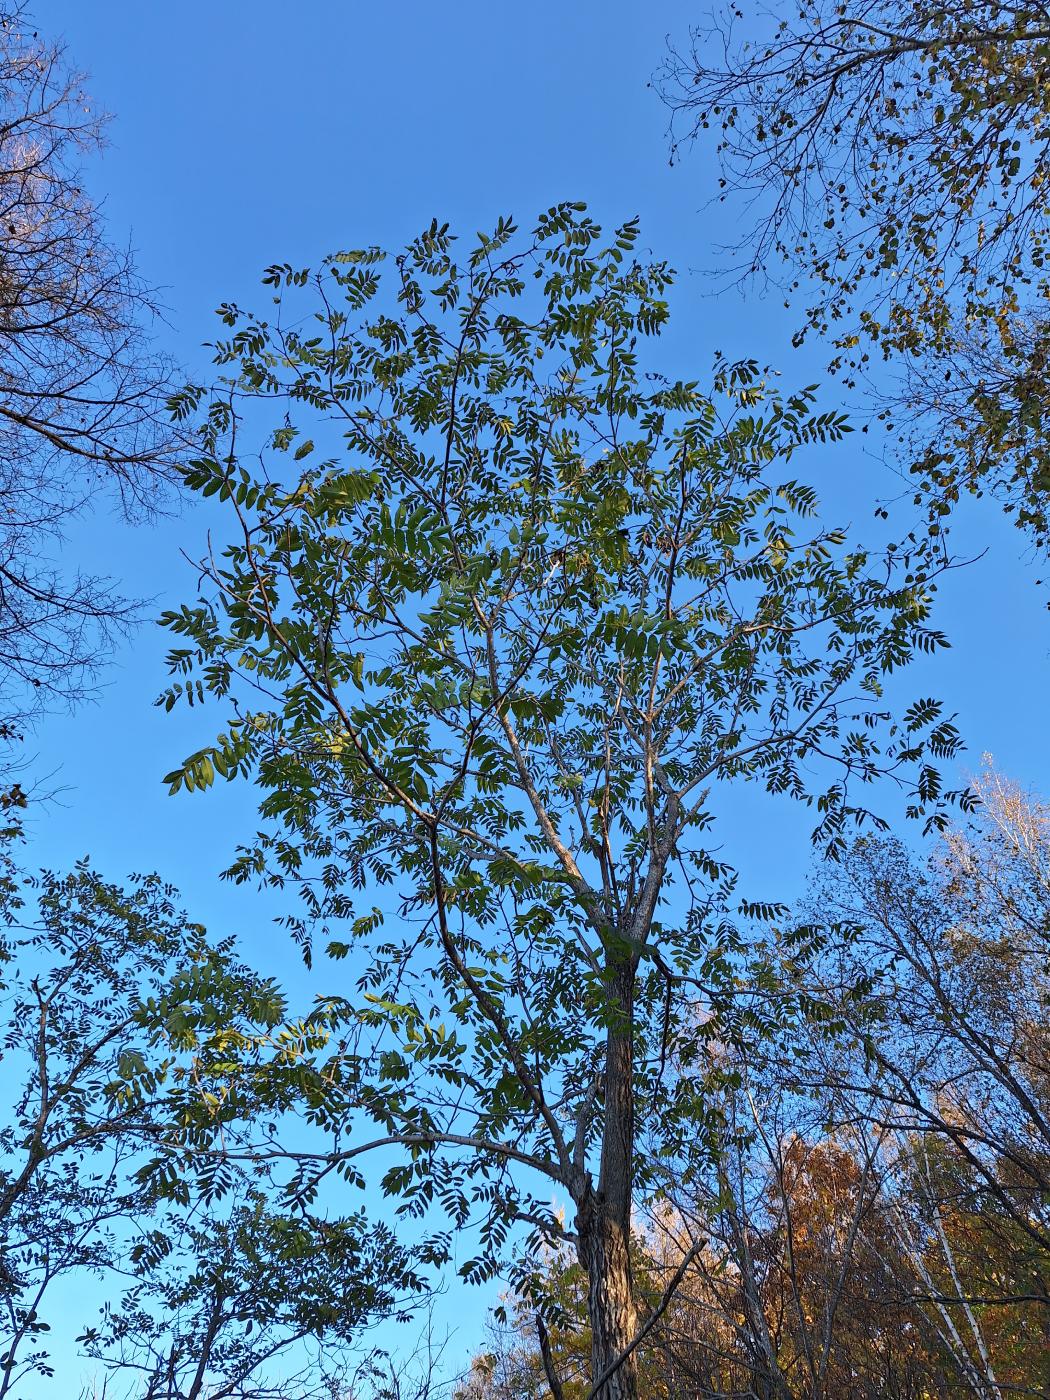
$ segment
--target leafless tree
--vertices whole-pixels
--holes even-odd
[[[855,965],[881,970],[874,994],[879,1020],[871,1025],[853,1021],[864,1056],[855,1063],[841,1057],[828,1073],[837,1090],[853,1095],[867,1117],[947,1144],[973,1179],[973,1190],[997,1210],[1044,1260],[1050,1252],[1050,1064],[1046,1028],[1048,940],[1050,936],[1050,877],[1047,872],[1050,813],[993,773],[979,784],[986,804],[983,818],[970,833],[953,833],[942,858],[923,871],[900,845],[875,842],[855,848],[846,872],[821,892],[821,908],[860,930],[849,955]]]
[[[734,202],[730,243],[738,272],[770,278],[798,310],[798,339],[810,333],[827,344],[832,366],[865,383],[866,398],[900,428],[903,465],[911,468],[936,524],[965,492],[993,491],[1043,548],[1050,539],[1050,451],[1046,435],[1047,254],[1050,214],[1046,193],[1050,161],[1050,16],[1044,3],[1006,5],[1000,0],[803,0],[798,4],[745,9],[733,2],[704,20],[668,55],[659,84],[672,109],[675,146],[712,141],[720,175],[717,198]],[[869,375],[869,360],[890,359],[895,371]]]
[[[136,609],[108,579],[58,562],[65,529],[74,518],[107,496],[129,517],[155,508],[159,484],[172,481],[177,443],[166,414],[169,365],[151,349],[147,332],[156,309],[127,252],[110,240],[101,214],[83,187],[83,163],[101,144],[105,122],[86,96],[60,45],[40,38],[22,5],[0,7],[0,509],[0,705],[13,719],[50,701],[83,695],[113,633],[131,622]]]

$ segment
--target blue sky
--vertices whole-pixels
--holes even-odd
[[[585,199],[605,223],[640,214],[644,245],[681,269],[665,355],[677,373],[703,378],[714,350],[752,355],[779,367],[787,384],[818,379],[820,357],[790,350],[791,320],[775,297],[731,290],[714,297],[701,271],[736,230],[739,213],[708,207],[714,171],[703,150],[669,166],[665,111],[647,84],[669,35],[682,37],[695,6],[630,0],[535,0],[529,5],[483,3],[357,5],[347,1],[189,0],[165,6],[118,0],[41,0],[36,15],[43,31],[63,35],[98,104],[113,113],[110,148],[89,173],[115,238],[132,242],[145,278],[161,288],[168,315],[160,339],[191,375],[204,372],[213,308],[222,301],[261,302],[258,273],[272,261],[305,265],[338,247],[402,243],[436,216],[469,234],[509,212],[522,223],[560,198]],[[291,953],[251,895],[217,885],[214,876],[252,821],[251,791],[224,785],[204,800],[168,798],[159,778],[203,738],[197,725],[151,708],[163,680],[164,634],[147,626],[120,652],[98,704],[47,720],[30,743],[62,797],[33,823],[33,854],[42,863],[65,863],[87,852],[110,875],[156,867],[181,887],[192,914],[220,930],[242,932],[257,964],[288,967]],[[940,696],[959,714],[972,768],[987,749],[1012,776],[1050,791],[1044,732],[1047,659],[1046,601],[1020,535],[986,502],[962,512],[956,540],[961,553],[987,555],[944,585],[940,623],[955,645],[908,688]],[[197,577],[179,553],[201,551],[206,520],[189,508],[179,518],[132,532],[103,510],[77,531],[70,548],[86,566],[111,569],[132,593],[156,599],[155,611],[192,597]],[[807,860],[804,819],[744,795],[725,812],[726,854],[761,879],[755,896],[774,898],[796,891]],[[813,473],[836,518],[874,532],[873,501],[901,490],[860,435],[816,460]]]
[[[260,303],[259,272],[272,261],[308,263],[336,247],[401,243],[436,215],[469,233],[509,211],[522,222],[560,198],[583,198],[608,223],[640,213],[645,244],[681,269],[665,354],[678,373],[704,376],[714,350],[754,356],[779,368],[788,384],[819,378],[820,356],[790,350],[791,320],[776,297],[732,289],[715,297],[701,269],[712,266],[717,245],[733,236],[740,212],[708,207],[713,176],[708,154],[698,150],[673,169],[668,160],[665,110],[647,84],[668,36],[682,36],[693,7],[682,3],[642,6],[623,0],[502,6],[463,0],[443,8],[410,0],[384,8],[315,0],[294,8],[274,3],[183,3],[176,7],[53,0],[38,11],[42,26],[64,35],[98,102],[113,114],[110,147],[92,173],[115,237],[132,241],[145,277],[161,288],[169,317],[161,339],[192,375],[207,367],[201,343],[215,332],[212,309],[225,299]],[[250,794],[227,788],[201,802],[168,799],[158,780],[202,731],[150,708],[163,679],[164,635],[146,627],[118,657],[99,705],[47,721],[34,746],[67,791],[40,831],[43,849],[64,860],[87,850],[110,870],[161,865],[203,909],[237,918],[240,898],[216,893],[211,876],[250,811]],[[980,563],[955,575],[944,588],[941,619],[955,646],[916,684],[959,710],[973,764],[986,749],[1022,780],[1049,786],[1042,735],[1047,653],[1045,603],[1019,534],[987,503],[964,512],[956,538],[961,554],[989,551]],[[200,552],[206,521],[189,510],[158,528],[133,532],[101,511],[72,543],[85,562],[117,571],[131,591],[166,606],[192,596],[197,579],[179,551]],[[812,471],[834,517],[873,534],[872,500],[901,490],[860,434],[812,462]],[[788,861],[773,856],[776,876],[798,869],[795,850]]]

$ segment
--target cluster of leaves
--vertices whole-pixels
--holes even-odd
[[[198,1395],[326,1397],[338,1392],[361,1367],[362,1334],[375,1320],[396,1313],[400,1297],[420,1284],[405,1271],[405,1255],[384,1227],[370,1227],[363,1217],[323,1218],[274,1210],[274,1201],[256,1187],[243,1185],[230,1204],[198,1221],[191,1216],[136,1222],[149,1226],[131,1252],[135,1281],[120,1299],[105,1302],[100,1319],[77,1339],[102,1372],[118,1379],[135,1371],[145,1378],[143,1393],[163,1384],[165,1395],[193,1400]]]
[[[299,1395],[341,1366],[362,1328],[420,1286],[403,1249],[360,1217],[289,1212],[258,1163],[250,1167],[231,1152],[196,1156],[187,1122],[219,1114],[234,1146],[238,1102],[215,1092],[231,1062],[273,1039],[287,1011],[277,986],[240,964],[229,941],[215,942],[179,912],[171,889],[153,875],[134,880],[126,889],[104,881],[84,863],[67,876],[48,872],[28,880],[18,869],[10,835],[4,845],[2,1055],[11,1092],[0,1133],[0,1302],[3,1319],[0,1395],[21,1395],[33,1375],[52,1375],[49,1336],[55,1313],[54,1293],[63,1280],[135,1278],[131,1290],[79,1339],[99,1365],[142,1380],[142,1393],[195,1397],[206,1383],[214,1394],[272,1394],[266,1372],[278,1355],[298,1358]],[[322,1358],[302,1350],[306,1342],[327,1347]]]

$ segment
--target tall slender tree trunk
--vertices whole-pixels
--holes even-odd
[[[630,1229],[633,1177],[634,1108],[633,1095],[633,989],[636,963],[631,953],[611,953],[608,966],[611,1015],[607,1038],[605,1077],[605,1119],[598,1189],[589,1186],[577,1204],[576,1226],[581,1262],[588,1275],[588,1307],[592,1338],[592,1385],[614,1366],[634,1340],[637,1324],[630,1250]],[[637,1358],[634,1352],[619,1365],[597,1393],[594,1400],[638,1400]]]

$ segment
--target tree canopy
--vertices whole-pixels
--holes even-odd
[[[237,855],[231,874],[299,888],[307,904],[290,923],[306,947],[314,923],[327,927],[331,955],[350,955],[358,994],[339,988],[323,1013],[344,1023],[347,1049],[324,1064],[333,1089],[315,1117],[346,1138],[323,1159],[359,1180],[360,1156],[381,1145],[408,1149],[383,1181],[411,1213],[440,1204],[456,1226],[482,1210],[481,1250],[464,1273],[487,1278],[526,1223],[540,1239],[573,1239],[590,1282],[595,1384],[609,1397],[634,1393],[629,1226],[635,1196],[658,1190],[664,1158],[704,1151],[710,1014],[725,1037],[738,1033],[732,987],[744,938],[730,918],[731,871],[711,852],[708,831],[727,783],[754,782],[811,810],[815,841],[836,853],[877,775],[893,776],[916,814],[938,823],[947,800],[935,763],[958,749],[956,729],[932,699],[893,715],[884,692],[887,676],[945,640],[928,622],[944,551],[912,542],[877,554],[814,522],[815,496],[791,471],[805,447],[844,442],[842,418],[816,409],[811,391],[780,397],[753,365],[717,365],[711,390],[649,371],[647,344],[666,322],[670,268],[637,261],[633,223],[606,238],[578,204],[548,211],[528,237],[505,219],[459,259],[449,230],[435,223],[394,260],[388,290],[378,250],[335,254],[317,274],[282,266],[267,272],[277,309],[265,318],[223,307],[230,336],[215,345],[221,380],[179,396],[177,411],[197,415],[203,450],[186,471],[188,485],[226,505],[230,543],[203,562],[206,596],[164,618],[179,638],[164,706],[216,700],[228,713],[222,734],[168,775],[172,792],[250,773],[260,786],[264,830]],[[549,1204],[552,1185],[576,1213],[564,1224]],[[777,911],[745,903],[743,919]]]
[[[270,1397],[331,1393],[330,1385],[360,1363],[365,1328],[423,1294],[408,1254],[381,1225],[329,1208],[294,1212],[259,1167],[227,1159],[194,1163],[183,1127],[193,1105],[210,1103],[229,1057],[284,1027],[288,1008],[273,979],[256,975],[237,958],[230,940],[213,940],[181,913],[171,888],[154,875],[116,886],[82,864],[70,873],[24,873],[8,832],[0,893],[0,1044],[6,1093],[0,1145],[0,1395],[12,1400],[54,1373],[53,1335],[77,1341],[113,1383],[137,1398]],[[79,1284],[75,1318],[64,1288]],[[227,1099],[227,1121],[234,1130],[238,1112]],[[295,1363],[282,1379],[281,1362]]]

